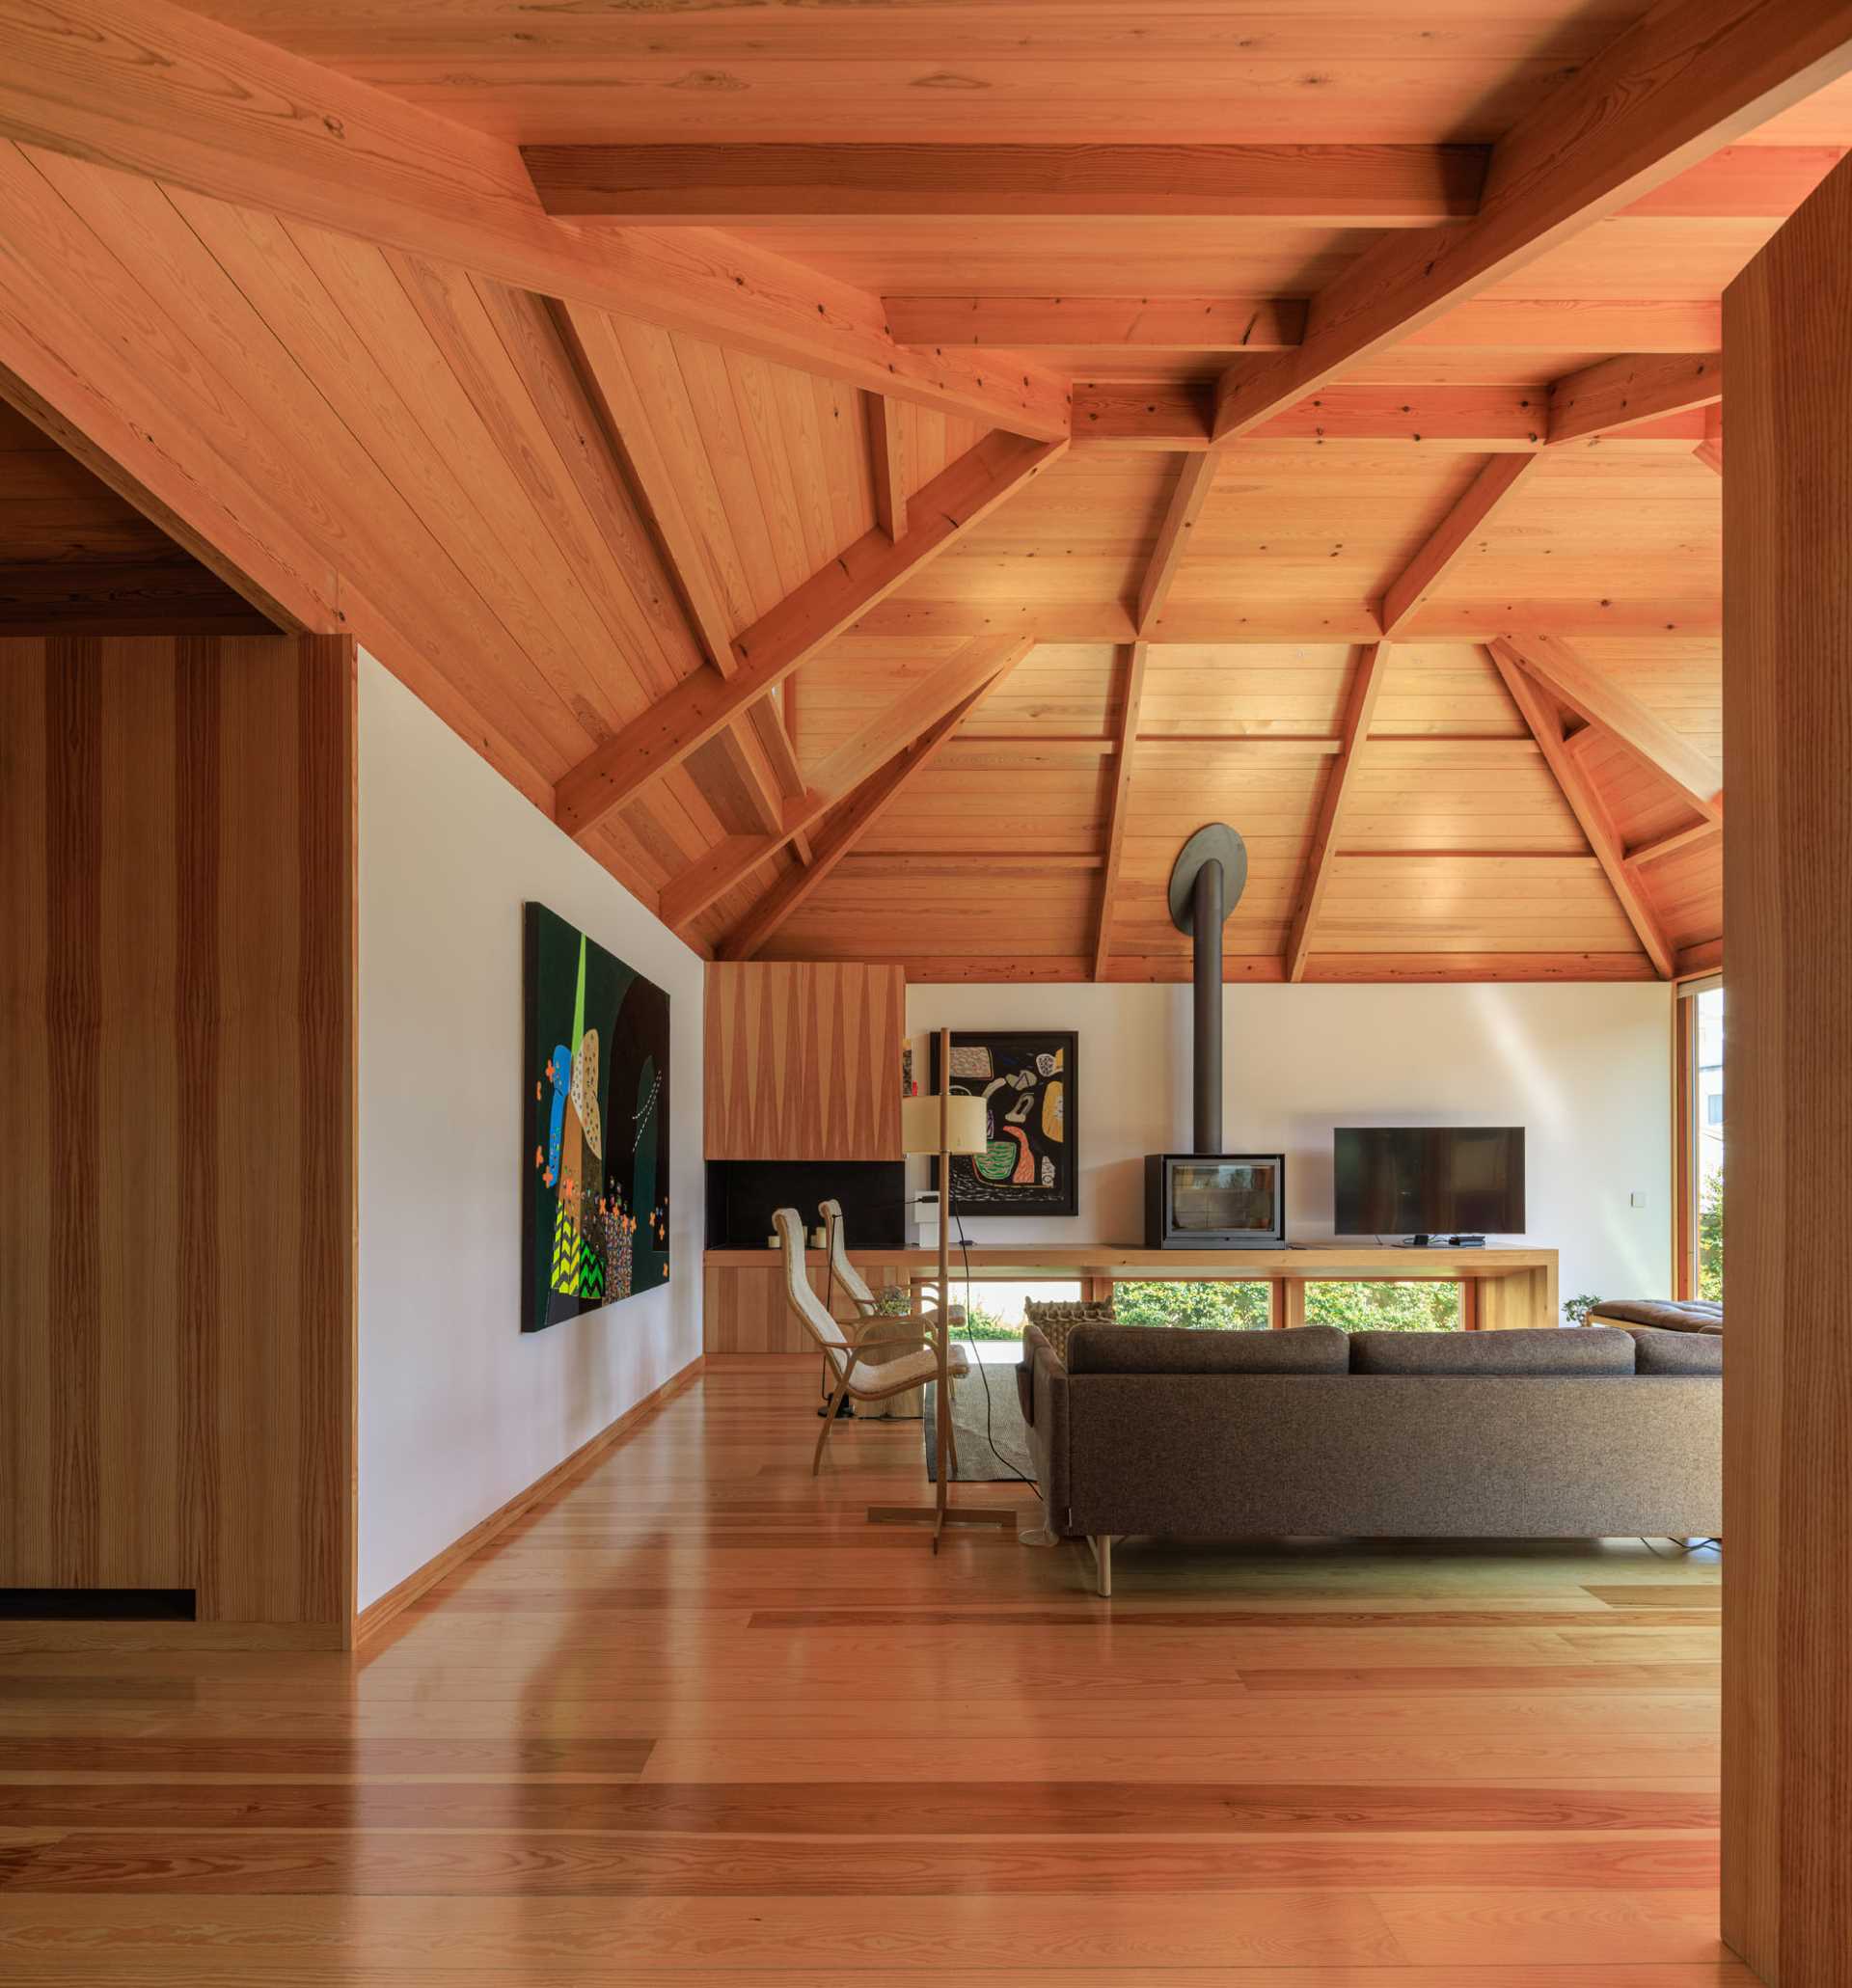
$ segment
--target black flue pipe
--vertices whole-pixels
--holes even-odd
[[[1218,1155],[1222,1150],[1223,1037],[1222,1032],[1224,871],[1220,859],[1205,860],[1194,878],[1192,899],[1193,928],[1193,1103],[1194,1151],[1198,1156]]]

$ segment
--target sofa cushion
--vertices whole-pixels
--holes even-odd
[[[1723,1308],[1720,1302],[1700,1300],[1684,1301],[1653,1300],[1606,1300],[1590,1309],[1589,1321],[1714,1335],[1723,1331]]]
[[[1636,1348],[1636,1372],[1642,1375],[1721,1375],[1723,1369],[1723,1340],[1721,1334],[1703,1334],[1687,1331],[1634,1327],[1629,1332]]]
[[[1348,1370],[1348,1335],[1337,1327],[1312,1326],[1281,1330],[1229,1330],[1088,1324],[1076,1327],[1068,1343],[1067,1366],[1070,1374],[1343,1374]]]
[[[1598,1327],[1576,1330],[1546,1328],[1470,1332],[1463,1331],[1409,1332],[1364,1330],[1350,1334],[1350,1370],[1353,1374],[1441,1375],[1493,1375],[1510,1377],[1630,1375],[1635,1372],[1634,1344],[1626,1331]]]

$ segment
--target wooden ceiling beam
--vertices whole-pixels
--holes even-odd
[[[673,929],[681,929],[776,855],[794,834],[816,828],[834,806],[904,747],[926,735],[943,717],[1008,671],[1033,645],[1025,639],[980,637],[966,643],[945,663],[908,691],[820,765],[809,792],[788,805],[782,829],[768,835],[728,837],[663,888],[658,914]]]
[[[1390,449],[1414,448],[1431,452],[1535,452],[1551,445],[1548,387],[1358,383],[1339,382],[1273,416],[1230,447],[1268,450],[1320,449],[1347,441]],[[1201,453],[1212,445],[1212,396],[1185,383],[1082,382],[1075,391],[1075,445],[1081,449]],[[1636,424],[1595,434],[1585,444],[1617,454],[1686,455],[1703,440],[1703,416],[1696,407],[1668,416],[1640,416]]]
[[[1496,455],[1491,458],[1432,534],[1385,591],[1381,612],[1383,631],[1386,636],[1400,635],[1419,609],[1427,604],[1458,558],[1535,467],[1537,455]]]
[[[522,150],[543,205],[553,214],[637,224],[694,223],[714,226],[851,217],[1117,219],[1165,217],[1250,218],[1335,228],[1397,229],[1459,221],[1476,213],[1488,149],[1470,145],[1295,145],[746,143],[722,144],[539,144]]]
[[[1385,236],[1313,300],[1305,343],[1251,369],[1230,370],[1220,385],[1213,431],[1217,440],[1233,440],[1295,403],[1334,375],[1431,322],[1610,214],[1637,202],[1744,134],[1852,69],[1852,0],[1678,0],[1655,8],[1533,105],[1494,149],[1478,217],[1458,227]]]
[[[1552,447],[1594,436],[1611,436],[1649,422],[1709,407],[1721,398],[1723,388],[1723,355],[1718,350],[1701,355],[1620,355],[1583,368],[1553,383],[1549,395],[1548,432]]]
[[[887,397],[869,395],[864,397],[876,520],[890,538],[899,539],[907,531],[909,477],[904,427],[899,406]]]
[[[1490,150],[1484,146],[1396,144],[864,143],[744,141],[727,143],[531,144],[522,152],[544,208],[557,215],[636,225],[697,223],[714,227],[840,218],[1032,219],[1214,218],[1375,230],[1430,226],[1470,219],[1478,210]],[[1619,211],[1642,219],[1783,219],[1792,212],[1843,153],[1840,147],[1729,147]]]
[[[1505,642],[1493,642],[1487,652],[1544,757],[1656,974],[1662,979],[1673,977],[1675,960],[1651,905],[1625,857],[1625,852],[1602,800],[1575,756],[1567,749],[1558,714]]]
[[[1723,831],[1722,797],[1720,793],[1716,814],[1626,849],[1625,859],[1631,866],[1651,863],[1713,839]]]
[[[902,343],[928,347],[957,345],[1016,349],[1099,347],[1139,351],[1258,353],[1293,349],[1303,342],[1308,311],[1307,298],[1204,293],[1039,296],[986,293],[885,296],[883,305],[890,334]],[[1413,333],[1403,342],[1412,347],[1453,350],[1593,351],[1714,351],[1721,342],[1721,307],[1713,300],[1529,299],[1489,296],[1467,300]]]
[[[788,870],[727,935],[718,951],[722,960],[746,960],[754,957],[782,924],[808,900],[918,775],[923,772],[979,705],[999,677],[993,677],[860,783],[831,815],[818,833],[810,866]]]
[[[1237,600],[1174,603],[1141,635],[1132,607],[1119,600],[1015,603],[903,597],[886,600],[855,622],[855,636],[897,640],[999,633],[1031,634],[1039,642],[1124,644],[1139,639],[1154,644],[1356,643],[1377,640],[1382,632],[1377,602],[1318,600],[1255,603],[1251,608]],[[1653,598],[1466,599],[1432,601],[1413,613],[1399,640],[1485,641],[1512,630],[1568,637],[1660,635],[1717,636],[1722,628],[1721,603],[1713,597],[1670,600]]]
[[[1135,641],[1128,649],[1121,696],[1103,855],[1103,871],[1097,918],[1092,978],[1103,980],[1110,955],[1115,895],[1122,867],[1130,801],[1131,767],[1137,739],[1148,652],[1145,643]]]
[[[602,420],[606,440],[626,479],[635,506],[645,520],[694,640],[710,665],[725,677],[733,672],[733,619],[699,531],[680,498],[684,480],[665,457],[643,395],[635,378],[609,313],[560,303],[554,312],[571,363]],[[778,829],[787,794],[768,754],[768,733],[775,743],[783,733],[775,706],[766,713],[770,723],[757,723],[758,705],[720,732],[716,743],[762,832]]]
[[[1721,406],[1713,405],[1705,409],[1703,438],[1693,450],[1698,460],[1719,477],[1723,476],[1723,426]]]
[[[1352,772],[1370,732],[1386,670],[1388,643],[1376,642],[1362,647],[1353,672],[1340,732],[1340,750],[1327,774],[1311,840],[1299,899],[1291,924],[1282,956],[1284,978],[1293,983],[1304,978],[1316,920],[1330,880],[1334,852],[1342,825]]]
[[[1186,457],[1179,466],[1176,483],[1152,555],[1142,578],[1135,614],[1135,630],[1141,639],[1157,624],[1186,554],[1189,536],[1212,486],[1217,464],[1211,454]]]
[[[1587,724],[1613,738],[1673,787],[1702,815],[1714,819],[1721,807],[1722,777],[1712,761],[1603,671],[1592,666],[1560,639],[1535,634],[1502,636],[1491,644],[1494,653],[1524,669]]]
[[[1357,984],[1501,983],[1612,983],[1653,979],[1652,967],[1637,950],[1611,953],[1471,951],[1398,953],[1324,953],[1315,957],[1304,975],[1308,983]],[[863,956],[873,963],[901,966],[909,983],[1053,984],[1085,982],[1090,978],[1091,960],[1084,954],[914,954],[890,949]],[[1186,950],[1174,953],[1114,956],[1107,979],[1120,984],[1189,983],[1192,969]],[[1224,957],[1224,980],[1230,984],[1278,984],[1284,979],[1280,954],[1230,954]],[[1714,970],[1721,960],[1721,940],[1681,951],[1678,960],[1698,962],[1690,971]]]
[[[806,784],[787,725],[784,706],[793,681],[789,677],[779,690],[754,703],[749,718],[750,728],[773,772],[777,791],[784,801],[796,800],[806,791]],[[792,847],[802,862],[808,864],[812,858],[808,835],[800,832],[792,837]]]
[[[732,673],[705,665],[558,780],[555,798],[556,820],[574,835],[629,801],[778,685],[812,655],[1021,487],[1061,452],[1065,446],[993,433],[914,495],[908,532],[894,541],[877,525],[734,640]]]
[[[889,339],[878,299],[708,229],[587,231],[546,214],[515,146],[162,0],[8,0],[0,9],[0,135],[459,265],[522,288],[717,340],[736,349],[1046,440],[1068,432],[1067,382],[1028,363],[1000,355],[919,353]]]

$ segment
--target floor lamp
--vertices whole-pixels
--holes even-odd
[[[1018,1515],[1012,1509],[948,1507],[951,1404],[949,1371],[950,1301],[949,1228],[952,1202],[951,1157],[984,1152],[988,1144],[988,1106],[984,1098],[952,1093],[950,1029],[941,1029],[938,1039],[939,1094],[905,1099],[902,1103],[902,1145],[907,1154],[935,1156],[939,1161],[939,1236],[936,1415],[936,1498],[932,1508],[885,1508],[881,1514],[884,1520],[932,1522],[935,1553],[945,1523],[1012,1525]]]

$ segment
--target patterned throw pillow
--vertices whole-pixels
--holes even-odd
[[[1040,1330],[1049,1342],[1057,1359],[1066,1365],[1069,1337],[1076,1326],[1086,1323],[1116,1323],[1114,1306],[1110,1300],[1066,1301],[1047,1301],[1028,1299],[1024,1303],[1025,1321]]]

